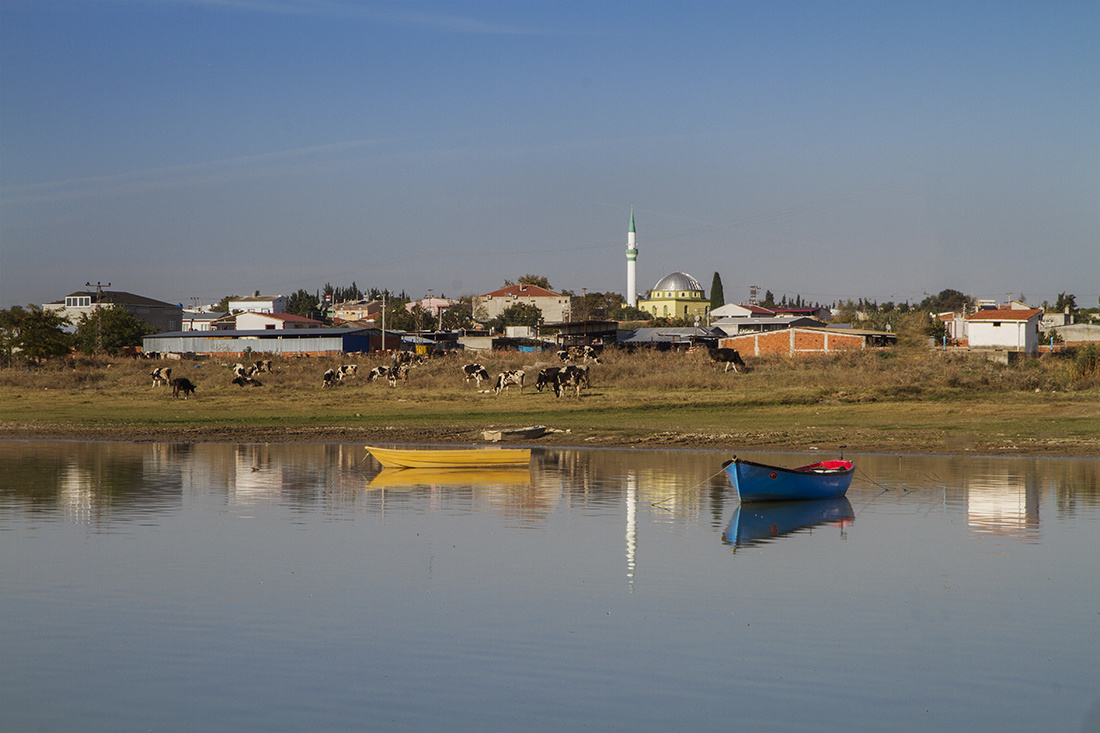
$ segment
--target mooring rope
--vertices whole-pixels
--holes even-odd
[[[676,490],[672,494],[661,500],[656,502],[652,502],[649,506],[656,507],[682,494],[695,490],[711,481],[717,476],[721,474],[725,471],[725,465],[715,473],[705,479],[690,487]]]

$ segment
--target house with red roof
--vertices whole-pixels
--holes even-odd
[[[245,331],[250,330],[280,330],[324,327],[325,323],[301,316],[287,313],[276,313],[244,312],[236,315],[235,324],[235,330]]]
[[[508,308],[520,303],[537,306],[543,314],[543,323],[565,322],[570,320],[571,300],[569,296],[557,293],[536,285],[526,284],[516,284],[478,296],[473,297],[473,310],[475,320],[483,323],[499,316]]]
[[[1042,309],[1020,308],[985,308],[965,317],[970,348],[1035,354],[1038,350],[1039,334],[1039,326],[1043,313]]]

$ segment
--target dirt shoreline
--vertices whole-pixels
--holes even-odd
[[[0,423],[0,440],[47,440],[150,443],[252,443],[281,444],[361,443],[426,445],[441,444],[463,445],[486,444],[479,431],[463,427],[422,429],[396,427],[368,428],[341,426],[292,426],[270,427],[145,426],[135,427],[114,425],[92,426],[37,423]],[[826,450],[837,447],[820,443],[815,437],[786,431],[780,434],[765,432],[715,435],[673,431],[630,437],[593,430],[552,431],[535,440],[509,441],[509,445],[532,447],[589,448],[659,448],[775,452],[803,451],[817,445]],[[1092,441],[1063,438],[988,441],[966,438],[927,439],[921,435],[871,434],[848,436],[847,452],[875,454],[984,455],[1094,458],[1100,455],[1100,446]]]

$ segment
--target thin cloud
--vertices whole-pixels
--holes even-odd
[[[428,28],[456,34],[485,35],[549,35],[550,31],[527,28],[474,18],[469,16],[411,10],[409,6],[402,4],[355,3],[319,0],[154,0],[163,5],[189,5],[229,11],[272,15],[320,17],[325,18],[359,19],[414,28]],[[137,0],[114,0],[121,2],[134,2]],[[142,0],[143,5],[150,0]]]
[[[335,155],[387,142],[386,140],[358,140],[202,162],[194,164],[137,170],[107,176],[87,177],[25,185],[5,187],[0,193],[4,205],[69,200],[100,196],[126,194],[179,186],[258,177],[281,171],[289,163],[300,161],[306,163],[311,158],[331,159]]]

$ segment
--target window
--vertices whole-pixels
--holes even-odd
[[[273,324],[265,324],[265,330],[275,330],[277,325]]]
[[[91,296],[68,296],[65,300],[66,307],[89,307],[91,304]]]
[[[994,327],[999,327],[1001,326],[1001,322],[993,322],[992,325]]]

